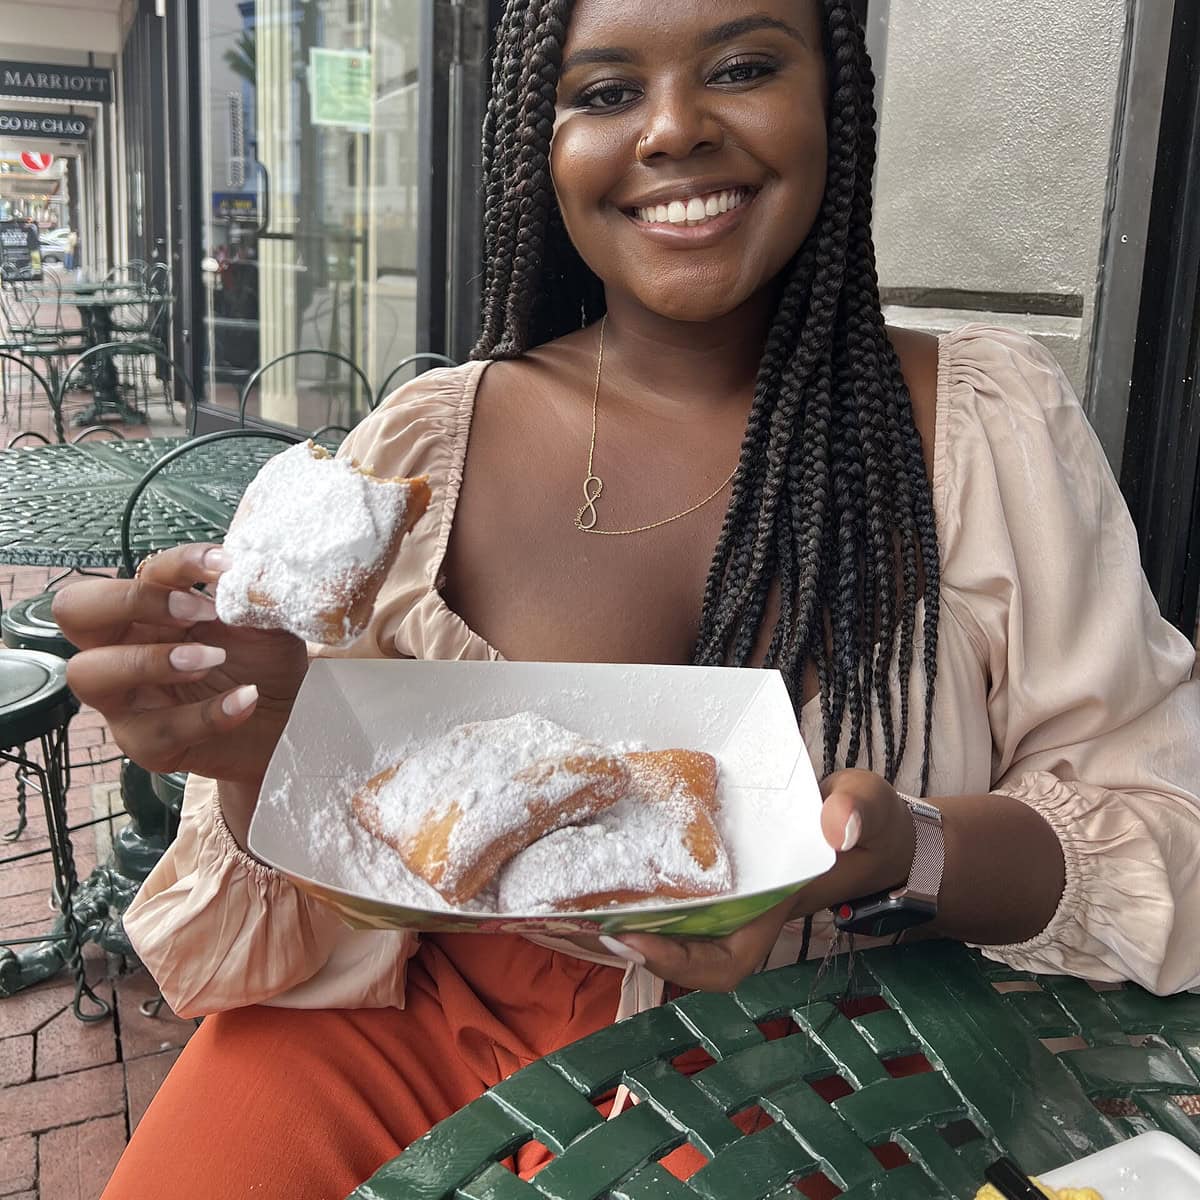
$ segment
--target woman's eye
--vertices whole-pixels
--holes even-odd
[[[731,83],[738,84],[752,82],[764,77],[775,73],[776,68],[774,64],[762,61],[731,63],[719,69],[712,77],[711,81],[718,83]]]
[[[605,83],[587,90],[575,101],[578,107],[599,110],[619,107],[636,97],[636,91],[627,85],[612,83]]]

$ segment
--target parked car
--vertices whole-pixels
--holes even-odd
[[[63,227],[40,234],[40,245],[43,263],[62,263],[65,259],[68,248],[68,237],[71,231],[69,227]]]

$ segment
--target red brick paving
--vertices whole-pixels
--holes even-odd
[[[4,1200],[96,1200],[128,1137],[196,1024],[178,1019],[165,1006],[158,1018],[144,1017],[138,1005],[157,994],[150,978],[91,947],[85,951],[92,987],[113,1006],[113,1017],[86,1025],[72,1015],[73,986],[67,974],[0,1002],[0,1197]],[[49,928],[55,915],[49,903],[52,869],[47,856],[0,866],[0,937],[34,936]],[[108,792],[118,784],[119,762],[74,770],[67,802],[72,823],[92,818],[97,804],[105,812]],[[77,762],[117,755],[101,715],[85,708],[72,722],[72,759]],[[0,601],[4,606],[44,590],[57,571],[0,565]],[[47,845],[40,797],[32,792],[28,799],[29,825],[17,842],[0,842],[0,858]],[[79,873],[85,876],[97,862],[97,827],[77,831],[72,839]],[[0,832],[15,826],[15,784],[11,767],[0,767]],[[8,435],[0,423],[0,446]]]
[[[0,1042],[0,1086],[24,1083],[32,1077],[34,1057],[34,1037],[30,1035],[20,1035],[3,1038]]]
[[[21,1191],[30,1196],[35,1196],[35,1192],[27,1191],[37,1180],[37,1147],[35,1138],[28,1134],[0,1140],[0,1194],[7,1196],[14,1190]]]
[[[124,1064],[129,1127],[131,1131],[135,1128],[181,1051],[177,1048],[129,1060]]]
[[[95,1200],[115,1166],[126,1141],[125,1115],[121,1114],[51,1130],[39,1139],[39,1189],[42,1197],[51,1195],[60,1200]]]
[[[125,1113],[124,1068],[122,1064],[114,1063],[7,1088],[0,1092],[0,1127],[10,1134],[33,1133],[41,1134],[95,1117]]]

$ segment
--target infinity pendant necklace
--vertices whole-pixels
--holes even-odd
[[[597,435],[598,400],[602,371],[606,314],[601,320],[599,346],[593,399],[591,433],[588,455],[587,472],[582,489],[584,503],[577,512],[574,522],[575,528],[585,533],[606,536],[622,536],[646,532],[663,526],[687,516],[708,504],[730,485],[737,472],[736,464],[731,473],[712,493],[693,505],[673,515],[651,523],[628,529],[597,529],[598,515],[595,505],[604,492],[604,481],[594,472],[594,459]]]

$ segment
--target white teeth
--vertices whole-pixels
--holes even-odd
[[[653,205],[632,210],[636,218],[647,223],[690,225],[700,224],[742,205],[749,198],[750,192],[740,188],[713,193],[703,197],[691,197],[687,201],[677,200],[664,204]]]

